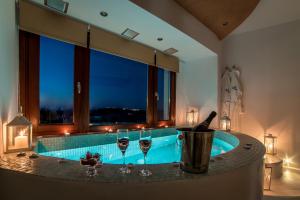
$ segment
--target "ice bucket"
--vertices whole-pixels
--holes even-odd
[[[210,129],[206,131],[202,132],[197,132],[191,131],[191,128],[181,128],[176,130],[179,131],[183,134],[182,150],[181,157],[181,164],[180,166],[183,171],[190,173],[206,173],[208,170],[213,140],[214,134],[214,130]]]

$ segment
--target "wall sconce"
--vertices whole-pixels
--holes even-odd
[[[19,112],[17,116],[10,122],[6,125],[6,137],[5,135],[6,140],[5,149],[5,153],[20,152],[27,150],[30,150],[32,145],[32,124],[27,118],[23,116],[22,112]]]
[[[264,190],[271,190],[271,186],[272,172],[272,167],[265,167],[264,170]]]
[[[265,134],[264,137],[264,144],[266,148],[266,154],[276,155],[277,153],[277,146],[276,148],[277,141],[277,137],[272,135],[273,134]]]
[[[224,131],[230,131],[231,129],[231,119],[225,114],[220,120],[220,129]]]
[[[193,126],[197,124],[198,122],[198,118],[199,112],[196,110],[193,109],[189,111],[186,113],[186,124],[190,126]]]

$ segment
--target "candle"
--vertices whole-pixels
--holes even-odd
[[[14,140],[15,142],[15,147],[19,149],[26,148],[28,148],[28,137],[24,135],[18,135],[20,136],[16,136]]]

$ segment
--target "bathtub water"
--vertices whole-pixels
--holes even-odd
[[[123,162],[122,158],[122,154],[118,148],[116,143],[109,143],[100,145],[88,146],[77,148],[73,148],[58,150],[54,150],[42,152],[38,152],[40,155],[61,158],[78,161],[87,151],[94,153],[99,153],[102,155],[102,159],[104,163],[116,164],[120,164]],[[159,164],[176,162],[180,161],[181,149],[181,142],[177,138],[177,134],[158,137],[152,138],[152,146],[148,153],[147,158],[147,164]],[[130,141],[126,154],[126,163],[143,164],[143,155],[139,147],[138,139]],[[211,156],[215,156],[229,151],[236,147],[220,138],[214,137],[212,150],[211,152]]]

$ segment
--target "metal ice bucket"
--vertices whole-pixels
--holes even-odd
[[[191,131],[191,128],[182,128],[180,129],[176,129],[181,132],[184,136],[182,145],[181,164],[180,166],[183,171],[190,173],[206,173],[208,170],[211,152],[214,134],[214,130],[210,129],[204,132],[195,132]]]

